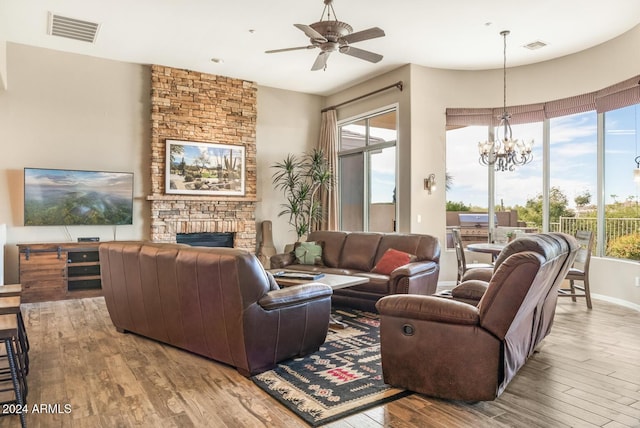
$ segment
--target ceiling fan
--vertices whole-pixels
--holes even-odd
[[[362,41],[385,36],[384,31],[378,27],[374,27],[353,33],[353,29],[349,24],[337,20],[332,4],[334,0],[324,0],[325,6],[320,21],[308,25],[300,24],[294,24],[294,26],[302,31],[309,37],[311,44],[306,46],[288,48],[264,51],[267,53],[276,53],[296,50],[311,49],[319,48],[321,51],[318,55],[311,69],[313,71],[322,69],[326,71],[327,61],[331,53],[335,51],[371,62],[376,63],[382,60],[383,56],[376,53],[354,47],[350,44]],[[333,13],[333,19],[330,18]]]

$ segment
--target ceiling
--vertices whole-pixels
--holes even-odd
[[[507,40],[507,63],[508,67],[545,61],[587,49],[621,35],[640,23],[640,0],[455,0],[439,1],[413,0],[333,0],[337,19],[352,25],[354,32],[377,26],[385,31],[386,37],[359,42],[356,47],[383,54],[384,59],[376,65],[338,52],[331,54],[326,71],[309,71],[319,50],[301,50],[265,55],[266,50],[308,45],[310,40],[292,24],[309,24],[320,20],[324,6],[323,0],[181,0],[0,0],[0,40],[134,63],[164,65],[250,80],[262,85],[314,94],[328,95],[365,79],[381,74],[408,63],[437,68],[468,70],[502,68],[503,41],[499,31],[511,30]],[[47,35],[49,12],[73,18],[95,22],[100,24],[95,44]],[[522,47],[537,40],[548,45],[535,51]],[[212,63],[211,58],[222,59],[221,63]]]

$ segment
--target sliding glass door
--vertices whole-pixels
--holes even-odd
[[[367,231],[390,232],[397,230],[396,219],[396,182],[397,174],[396,167],[397,117],[395,108],[340,124],[339,173],[338,177],[340,197],[340,229],[350,231]]]

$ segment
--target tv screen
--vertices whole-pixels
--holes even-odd
[[[133,212],[133,173],[123,172],[89,171],[33,168],[24,168],[24,226],[77,225],[119,225],[132,224]]]

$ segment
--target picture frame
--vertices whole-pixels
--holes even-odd
[[[167,139],[166,144],[165,173],[165,194],[174,194],[210,196],[220,195],[245,196],[245,172],[246,166],[244,146],[238,145],[172,140]]]

